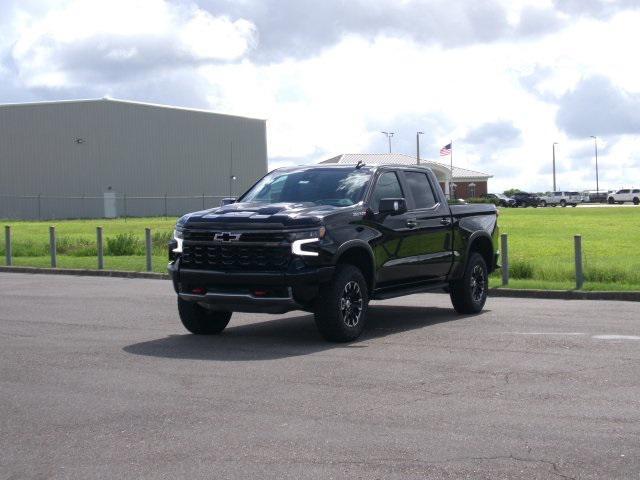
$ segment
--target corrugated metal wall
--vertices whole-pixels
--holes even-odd
[[[190,110],[108,100],[84,101],[0,106],[0,218],[62,218],[99,217],[104,214],[103,192],[111,191],[119,194],[118,215],[124,214],[123,198],[126,193],[128,216],[163,215],[165,208],[171,216],[203,207],[201,198],[177,200],[173,196],[227,196],[240,194],[267,171],[266,121]],[[75,199],[51,198],[53,196],[77,196]],[[149,199],[133,199],[146,196],[161,198]],[[33,194],[33,198],[15,198]],[[163,195],[168,195],[169,202],[162,200]],[[229,180],[232,175],[238,178],[234,181]]]

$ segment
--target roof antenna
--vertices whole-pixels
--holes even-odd
[[[354,168],[359,169],[366,165],[365,164],[362,160],[359,160]]]

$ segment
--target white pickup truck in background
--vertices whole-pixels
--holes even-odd
[[[631,202],[635,205],[640,204],[640,189],[636,188],[630,189],[622,189],[608,195],[607,202],[610,204],[618,203],[621,204],[625,202]]]
[[[558,192],[550,192],[545,195],[541,196],[540,207],[552,206],[554,207],[558,205],[565,207],[570,204],[572,207],[576,207],[578,203],[582,203],[582,197],[579,192],[556,191]]]

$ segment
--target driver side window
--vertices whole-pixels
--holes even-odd
[[[377,213],[379,210],[379,204],[381,199],[386,198],[403,198],[404,196],[397,176],[395,172],[385,172],[378,179],[368,205]]]

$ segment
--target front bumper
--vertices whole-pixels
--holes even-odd
[[[329,281],[333,276],[335,267],[331,266],[309,268],[296,272],[228,272],[190,269],[180,268],[180,259],[168,264],[168,270],[172,278],[175,291],[182,300],[203,303],[214,309],[233,311],[273,313],[282,313],[293,310],[306,309],[310,301],[315,295],[320,284]],[[256,291],[267,292],[257,296]],[[271,293],[277,291],[277,296]]]

